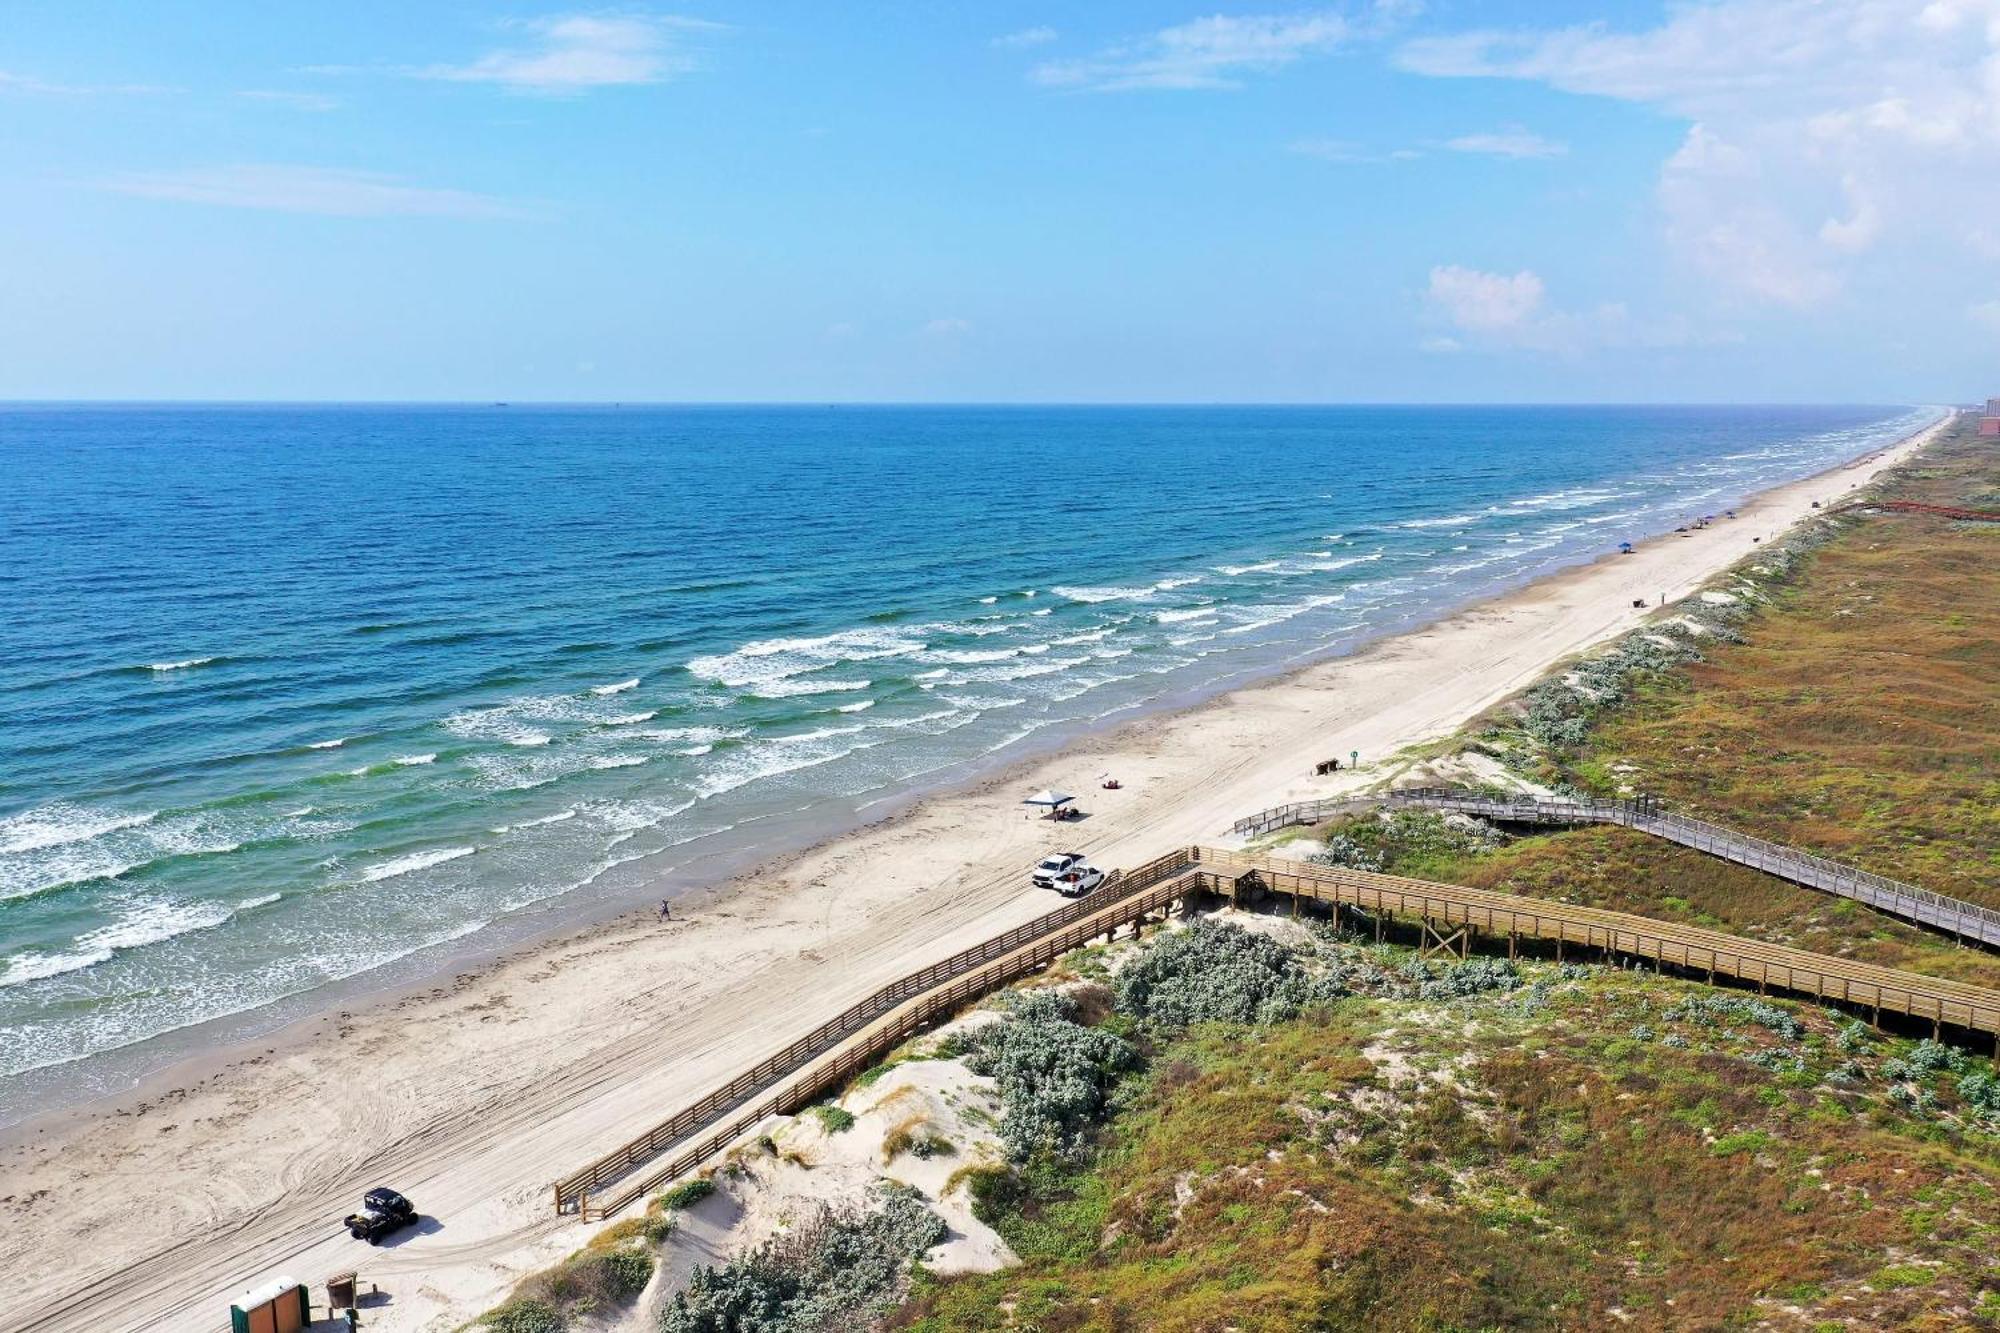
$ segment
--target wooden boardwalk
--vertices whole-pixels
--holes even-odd
[[[1621,913],[1463,887],[1327,867],[1259,854],[1192,847],[1171,853],[1113,881],[1096,893],[905,978],[841,1013],[685,1109],[554,1184],[555,1209],[592,1218],[610,1215],[713,1159],[773,1115],[794,1113],[840,1087],[893,1048],[965,1006],[1092,940],[1212,895],[1241,902],[1268,894],[1285,895],[1296,913],[1307,902],[1360,911],[1382,927],[1403,924],[1416,928],[1425,951],[1465,954],[1477,936],[1515,952],[1523,940],[1554,942],[1558,958],[1571,947],[1644,960],[1713,981],[1726,980],[1927,1022],[1937,1036],[1949,1029],[2000,1037],[2000,992]]]
[[[1987,947],[2000,948],[2000,912],[1908,884],[1705,821],[1663,811],[1655,800],[1545,800],[1525,797],[1497,798],[1451,788],[1419,788],[1389,792],[1388,803],[1468,813],[1506,822],[1561,824],[1612,823],[1635,829],[1810,888],[1858,901],[1882,912]]]

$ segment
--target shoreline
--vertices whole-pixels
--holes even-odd
[[[877,798],[883,813],[797,848],[764,851],[733,875],[674,899],[688,912],[666,927],[607,898],[595,906],[606,918],[550,927],[471,964],[442,959],[422,977],[337,998],[260,1037],[158,1066],[135,1085],[0,1129],[16,1188],[0,1253],[33,1281],[24,1307],[32,1316],[65,1285],[34,1262],[84,1219],[95,1219],[92,1264],[136,1272],[108,1285],[157,1294],[177,1320],[199,1319],[219,1291],[289,1259],[310,1280],[349,1242],[323,1240],[325,1207],[357,1178],[390,1170],[452,1229],[375,1257],[367,1273],[424,1279],[425,1300],[400,1300],[380,1317],[395,1328],[457,1313],[502,1271],[519,1271],[575,1244],[577,1232],[547,1216],[546,1180],[776,1046],[785,1030],[920,963],[1048,909],[1020,875],[1055,830],[1026,821],[999,789],[1064,781],[1094,814],[1061,834],[1108,865],[1132,864],[1258,807],[1368,785],[1394,750],[1448,731],[1572,655],[1645,619],[1659,594],[1678,597],[1827,501],[1916,452],[1953,414],[1894,444],[1749,497],[1734,520],[1694,534],[1649,536],[1636,556],[1604,555],[1377,637],[1357,649],[1062,736],[929,790]],[[141,1273],[167,1261],[159,1240],[260,1204],[257,1233],[182,1262],[182,1281]],[[1361,749],[1363,772],[1310,779],[1308,755]],[[1117,770],[1126,789],[1101,793],[1089,773]],[[312,1094],[327,1079],[343,1086],[336,1106]],[[282,1181],[282,1197],[267,1202],[257,1190]]]
[[[718,846],[652,870],[641,863],[633,879],[607,892],[556,895],[366,971],[133,1042],[0,1078],[0,1149],[51,1116],[87,1112],[166,1083],[185,1080],[257,1047],[281,1046],[333,1010],[380,1007],[418,996],[440,981],[493,968],[519,955],[603,928],[666,898],[691,904],[727,891],[733,882],[769,872],[827,842],[855,835],[934,799],[1006,779],[1068,748],[1152,720],[1189,712],[1230,694],[1284,682],[1325,662],[1359,657],[1379,645],[1424,630],[1478,607],[1495,604],[1613,556],[1560,556],[1528,573],[1502,578],[1333,646],[1316,647],[1287,659],[1247,667],[1091,718],[1068,720],[995,753],[967,757],[897,786],[751,817],[774,832],[750,846]],[[1740,509],[1791,486],[1846,471],[1937,428],[1933,422],[1893,442],[1803,477],[1746,494],[1734,503]],[[1674,535],[1664,530],[1632,534],[1641,543]],[[664,861],[686,851],[678,846],[647,857]]]

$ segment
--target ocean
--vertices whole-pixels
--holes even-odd
[[[473,938],[656,895],[1066,735],[1328,655],[1891,442],[1940,414],[1906,407],[1167,408],[54,406],[0,406],[0,1113],[134,1069],[137,1043],[197,1026],[220,1039],[266,1028],[337,984],[408,975]]]

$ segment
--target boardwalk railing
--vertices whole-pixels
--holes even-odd
[[[972,1001],[1042,967],[1098,936],[1208,892],[1243,901],[1247,891],[1268,890],[1306,901],[1358,908],[1381,921],[1402,917],[1421,922],[1429,939],[1446,940],[1445,932],[1483,933],[1493,938],[1554,940],[1559,954],[1571,943],[1691,972],[1863,1007],[1990,1035],[2000,1035],[2000,992],[1629,914],[1440,883],[1323,866],[1255,853],[1192,847],[1170,853],[1121,878],[1108,897],[1103,891],[888,986],[650,1131],[556,1184],[557,1209],[604,1217],[709,1161],[771,1115],[794,1113],[847,1082],[889,1050]],[[877,1009],[885,994],[904,997]]]
[[[736,1108],[747,1106],[760,1093],[911,999],[1045,937],[1062,936],[1067,928],[1184,871],[1191,862],[1186,851],[1178,851],[1128,873],[1114,872],[1096,892],[881,988],[655,1127],[553,1184],[557,1212],[598,1206],[590,1196],[659,1156],[662,1152]],[[745,1121],[744,1128],[771,1113],[772,1099],[764,1099],[731,1122]],[[713,1134],[697,1147],[704,1158],[712,1152]]]
[[[1236,821],[1231,830],[1234,834],[1253,837],[1262,836],[1286,827],[1317,824],[1347,813],[1380,805],[1379,798],[1357,798],[1349,797],[1313,800],[1282,805]]]
[[[1682,969],[1894,1013],[1990,1035],[2000,1034],[2000,991],[1618,912],[1389,875],[1330,867],[1254,853],[1195,848],[1198,871],[1252,883],[1295,898],[1354,906],[1372,915],[1404,916],[1423,922],[1434,931],[1459,927],[1510,940],[1528,937],[1599,949]]]
[[[2000,911],[1940,894],[1702,820],[1665,812],[1650,796],[1629,800],[1557,800],[1491,797],[1452,788],[1418,788],[1390,792],[1390,801],[1425,808],[1457,811],[1513,822],[1621,824],[1814,889],[1859,901],[1884,913],[1992,947],[2000,947]]]

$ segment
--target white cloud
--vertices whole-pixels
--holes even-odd
[[[1045,45],[1058,40],[1059,34],[1055,28],[1047,26],[1035,26],[991,39],[990,46],[1002,49],[1025,49]]]
[[[1690,123],[1681,146],[1662,166],[1657,195],[1664,233],[1676,252],[1730,296],[1754,303],[1807,307],[1828,301],[1865,265],[1888,266],[1896,256],[1933,266],[1951,256],[1990,261],[1994,246],[1981,220],[2000,213],[2000,0],[1718,0],[1671,6],[1656,27],[1621,33],[1601,24],[1540,31],[1478,32],[1412,41],[1397,53],[1402,67],[1433,76],[1526,79],[1572,93],[1614,98],[1656,108]]]
[[[931,320],[923,326],[922,332],[925,336],[935,338],[952,338],[969,334],[974,326],[967,320],[956,317],[942,317]]]
[[[241,98],[311,112],[331,112],[341,105],[336,98],[323,94],[287,91],[261,90],[243,90],[235,94]]]
[[[1550,306],[1542,277],[1529,269],[1510,274],[1488,272],[1457,265],[1432,267],[1424,299],[1434,315],[1451,327],[1451,335],[1427,337],[1418,346],[1427,352],[1454,352],[1475,348],[1490,350],[1526,350],[1575,356],[1602,347],[1676,347],[1737,340],[1731,335],[1699,337],[1678,319],[1636,320],[1622,303],[1607,303],[1586,311],[1563,310]]]
[[[1511,275],[1489,273],[1455,265],[1432,267],[1429,276],[1428,300],[1461,330],[1479,333],[1511,333],[1525,328],[1541,313],[1545,292],[1541,277],[1527,269]]]
[[[413,186],[391,175],[332,168],[270,164],[240,164],[183,170],[134,173],[102,181],[102,188],[137,197],[185,203],[353,218],[407,216],[494,219],[524,217],[523,209],[496,198],[462,190]]]
[[[1351,141],[1325,137],[1305,137],[1287,144],[1287,150],[1296,154],[1336,163],[1353,164],[1393,162],[1410,160],[1420,157],[1421,153],[1412,149],[1398,149],[1381,152],[1369,150]]]
[[[1444,146],[1452,151],[1517,159],[1552,158],[1568,153],[1567,144],[1538,135],[1518,126],[1508,126],[1498,131],[1467,134],[1446,141]]]
[[[511,91],[549,95],[573,95],[595,88],[659,83],[694,68],[695,59],[684,43],[688,33],[717,30],[722,26],[690,18],[599,14],[571,14],[509,24],[524,32],[529,40],[521,46],[490,52],[465,65],[436,65],[412,72],[431,79],[497,84]]]
[[[176,88],[141,84],[95,85],[59,83],[0,69],[0,94],[11,93],[36,96],[73,97],[147,95],[178,92]]]
[[[1306,56],[1330,51],[1355,35],[1355,26],[1338,13],[1323,12],[1286,15],[1238,16],[1217,15],[1196,19],[1111,48],[1092,58],[1044,62],[1030,76],[1045,86],[1093,91],[1230,89],[1239,86],[1242,76],[1278,70]]]

